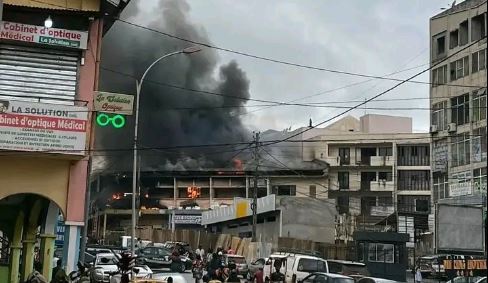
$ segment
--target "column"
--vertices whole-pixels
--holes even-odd
[[[213,182],[213,178],[211,176],[209,179],[209,209],[212,205],[212,204],[214,196]]]
[[[103,215],[103,223],[102,238],[104,245],[105,243],[106,234],[107,220],[107,212],[105,211]]]
[[[178,179],[174,178],[174,191],[173,206],[176,210],[177,206],[178,208],[177,203],[178,191],[177,180]]]
[[[249,198],[249,179],[247,175],[245,178],[245,191],[246,189],[245,196],[247,198]]]
[[[24,221],[24,215],[21,211],[17,216],[14,233],[11,246],[10,245],[11,253],[10,271],[9,282],[12,283],[19,283],[19,273],[21,256],[22,246],[22,236]]]
[[[22,263],[21,282],[24,282],[27,278],[32,272],[34,267],[34,247],[36,242],[35,237],[35,232],[29,231],[26,236],[26,240],[22,241],[23,245],[22,250]]]
[[[267,195],[270,195],[271,193],[271,188],[270,179],[268,178],[266,178],[266,185],[267,191]]]
[[[78,260],[79,249],[80,243],[80,236],[81,226],[77,225],[72,225],[74,224],[67,221],[65,224],[65,233],[63,251],[63,265],[65,268],[67,274],[77,269],[76,264]]]
[[[42,263],[42,273],[46,279],[50,279],[52,276],[53,261],[56,235],[50,234],[42,234],[40,235],[41,241]]]

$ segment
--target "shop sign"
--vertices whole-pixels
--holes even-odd
[[[0,149],[6,150],[23,151],[40,151],[52,153],[59,153],[81,155],[85,154],[88,109],[85,107],[51,104],[16,101],[6,101],[0,100]]]
[[[473,277],[474,276],[486,276],[487,268],[487,264],[486,259],[449,259],[443,260],[443,264],[446,274],[449,278],[453,278],[459,276]]]
[[[127,115],[132,115],[133,109],[134,96],[130,95],[114,93],[106,92],[98,92],[95,98],[94,103],[94,110],[100,112],[104,112],[120,114]]]
[[[41,26],[37,26],[19,23],[3,21],[0,21],[0,39],[4,39],[18,41],[50,45],[61,46],[70,48],[87,49],[88,32],[53,28],[48,28]]]
[[[180,215],[176,214],[175,216],[174,214],[173,220],[175,224],[192,224],[199,225],[201,224],[202,216],[200,215]]]
[[[434,161],[432,166],[434,172],[447,172],[448,158],[448,147],[446,143],[442,142],[436,142],[433,147],[433,157]]]
[[[472,194],[472,184],[470,181],[467,181],[463,182],[458,182],[450,183],[449,186],[449,196],[452,197],[463,196]]]

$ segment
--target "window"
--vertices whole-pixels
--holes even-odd
[[[309,188],[309,196],[313,198],[316,198],[317,197],[316,186],[314,185],[310,185]]]
[[[473,131],[472,140],[472,161],[475,162],[485,162],[487,159],[487,129],[486,127],[483,127],[476,129]]]
[[[387,181],[392,181],[392,172],[379,172],[379,178],[377,179]]]
[[[350,148],[339,148],[340,165],[349,165],[350,163]]]
[[[425,196],[405,195],[399,195],[398,198],[398,211],[404,213],[422,213],[424,214],[429,212],[430,200],[430,196]]]
[[[468,43],[468,20],[467,20],[463,22],[462,22],[459,27],[459,45],[462,46]]]
[[[349,197],[347,196],[339,196],[337,199],[337,203],[338,209],[337,209],[339,214],[345,214],[349,213]]]
[[[432,55],[433,59],[438,59],[446,55],[446,33],[445,31],[443,32],[438,34],[432,37],[432,42],[433,48],[432,46],[433,53]]]
[[[472,54],[472,73],[475,73],[482,70],[486,69],[486,53],[487,49],[485,48]]]
[[[298,263],[298,271],[307,272],[326,272],[326,266],[324,261],[323,261],[312,259],[301,258]]]
[[[399,170],[398,173],[398,190],[426,191],[430,190],[430,174],[428,170]]]
[[[429,146],[399,146],[398,163],[399,166],[430,166],[430,150]]]
[[[485,120],[487,115],[487,102],[486,89],[475,92],[473,92],[472,100],[473,114],[473,121],[476,121]]]
[[[487,190],[487,168],[485,167],[473,170],[473,189],[475,194],[486,194]]]
[[[341,190],[345,189],[346,190],[350,189],[349,188],[349,172],[338,172],[338,176],[339,188]]]
[[[394,263],[395,261],[395,251],[394,246],[393,244],[373,243],[369,243],[368,250],[368,261],[371,262],[377,262]]]
[[[432,117],[432,125],[436,125],[438,130],[441,131],[446,130],[448,122],[447,121],[447,110],[446,112],[447,106],[447,101],[443,101],[438,103],[433,104]]]
[[[436,174],[434,175],[433,186],[434,186],[433,191],[434,202],[436,202],[441,199],[448,198],[449,196],[449,185],[448,176],[445,174]]]
[[[455,30],[450,32],[449,48],[452,49],[458,46],[459,45],[459,41],[458,39],[459,33],[458,29]]]
[[[469,164],[470,162],[470,144],[469,133],[463,133],[452,138],[451,147],[451,167],[454,167]]]
[[[482,14],[471,18],[471,42],[476,41],[486,36],[485,23],[485,21],[486,13]]]
[[[279,185],[277,186],[273,186],[272,191],[273,194],[280,196],[295,196],[296,194],[296,186],[294,185]]]
[[[450,81],[454,81],[463,77],[469,75],[469,56],[465,57],[450,63]]]
[[[462,125],[469,122],[469,94],[465,94],[457,97],[451,98],[451,122],[456,124],[458,125]]]
[[[447,83],[448,82],[447,71],[447,65],[445,65],[432,70],[432,83],[433,83],[432,87],[434,87],[438,85],[442,85]]]
[[[379,150],[379,156],[392,156],[392,147],[380,147]]]

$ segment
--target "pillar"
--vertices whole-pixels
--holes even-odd
[[[178,191],[177,180],[178,179],[174,178],[174,194],[173,203],[173,207],[176,208],[178,207],[177,204]]]
[[[52,276],[53,260],[55,245],[55,243],[56,235],[52,234],[41,234],[40,236],[41,240],[42,264],[42,274],[43,274],[45,278],[50,279]]]
[[[19,277],[20,262],[21,258],[22,243],[22,239],[24,220],[24,213],[20,212],[17,217],[11,246],[10,245],[11,253],[10,269],[9,282],[12,283],[18,283],[20,278]]]
[[[212,206],[213,199],[214,193],[213,185],[213,181],[212,177],[209,177],[209,208],[213,207]]]
[[[22,242],[23,243],[22,252],[22,265],[21,280],[25,281],[28,275],[33,272],[34,264],[34,248],[36,241],[36,235],[38,224],[40,214],[42,206],[41,200],[37,199],[34,203],[30,209],[28,221],[25,229]]]
[[[63,265],[66,269],[66,273],[68,274],[73,271],[77,269],[76,264],[78,260],[79,249],[80,245],[80,237],[81,225],[76,225],[76,223],[72,223],[67,221],[65,224],[65,232],[63,250]]]
[[[268,178],[266,178],[266,182],[267,196],[271,194],[271,186],[270,179]]]
[[[245,191],[246,189],[245,196],[247,198],[249,198],[249,179],[246,175],[245,182]]]
[[[104,211],[103,216],[103,222],[102,239],[102,240],[105,245],[106,232],[107,222],[107,213],[108,212]]]

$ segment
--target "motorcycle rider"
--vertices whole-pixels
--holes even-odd
[[[229,275],[227,281],[228,282],[240,282],[240,280],[238,276],[238,273],[237,266],[233,261],[229,261],[228,265]]]
[[[52,279],[51,283],[67,283],[69,282],[68,277],[66,273],[62,267],[62,260],[60,259],[58,259],[56,267],[53,268],[52,273]]]
[[[203,276],[203,268],[204,264],[200,255],[201,254],[196,254],[196,258],[193,262],[192,270],[193,276],[194,279],[195,277],[195,283],[198,283]]]

